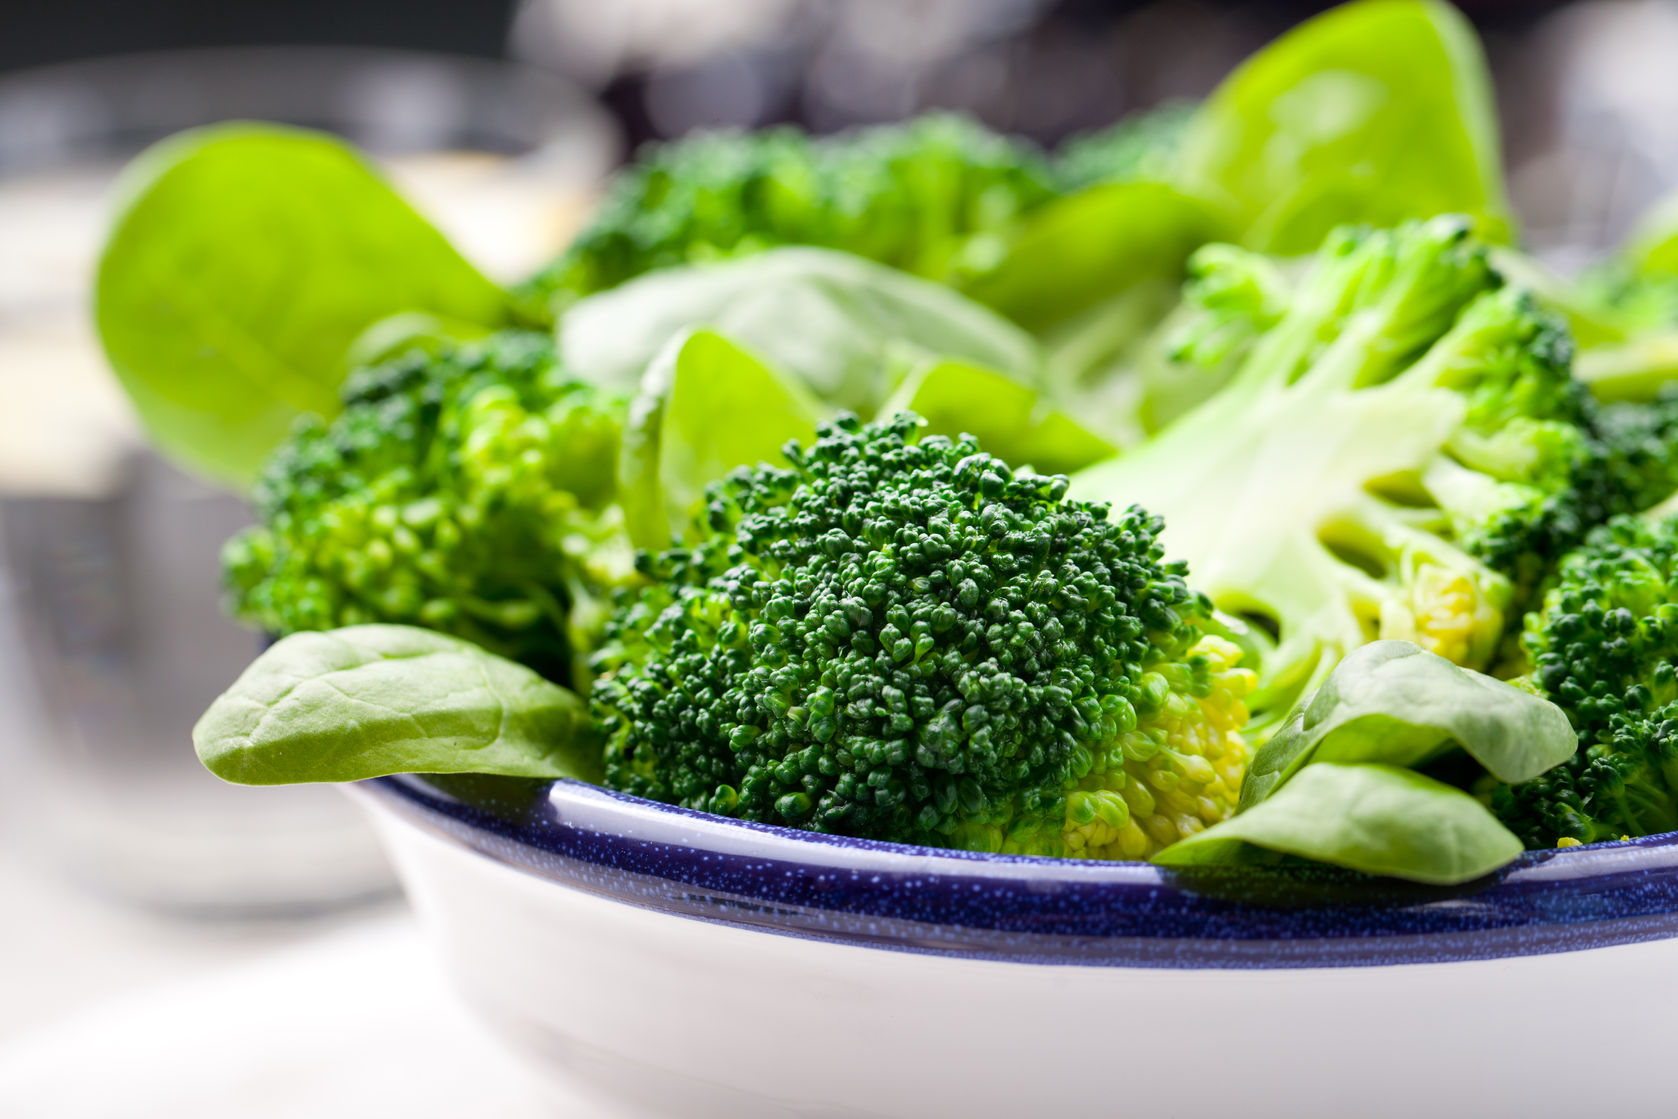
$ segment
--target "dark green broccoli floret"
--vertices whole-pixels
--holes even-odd
[[[630,560],[611,505],[623,405],[562,372],[547,335],[511,332],[468,343],[443,343],[355,373],[346,384],[343,411],[328,424],[310,416],[275,453],[252,494],[259,525],[230,540],[223,556],[235,614],[264,629],[279,634],[377,621],[422,625],[464,637],[561,680],[569,680],[572,646],[573,606],[591,599],[629,570]]]
[[[536,277],[530,286],[564,301],[609,288],[655,269],[793,244],[833,247],[936,279],[967,266],[982,267],[1001,250],[986,237],[1003,233],[1021,213],[1052,196],[1049,171],[1036,149],[957,116],[939,114],[815,139],[793,128],[702,133],[676,142],[648,146],[612,183],[597,215],[560,258]]]
[[[652,583],[620,603],[597,659],[592,707],[607,737],[607,783],[626,791],[741,818],[860,836],[977,849],[1091,857],[1141,857],[1231,812],[1248,754],[1238,730],[1251,674],[1234,666],[1241,652],[1214,630],[1206,601],[1185,587],[1183,566],[1161,562],[1157,520],[1136,507],[1108,519],[1106,507],[1063,500],[1067,479],[1012,471],[969,438],[915,437],[919,420],[907,414],[865,427],[849,416],[823,428],[810,447],[786,446],[787,466],[739,470],[714,487],[689,546],[644,560]]]
[[[1617,504],[1616,512],[1639,512],[1659,504],[1678,490],[1678,385],[1671,386],[1651,403],[1625,402],[1603,405],[1596,409],[1595,427],[1606,449],[1605,471]]]
[[[1054,175],[1060,190],[1071,192],[1101,183],[1142,178],[1172,178],[1176,153],[1199,107],[1193,103],[1173,102],[1124,117],[1108,127],[1069,138],[1054,155]]]
[[[1599,404],[1579,387],[1576,413],[1583,438],[1571,439],[1568,453],[1551,456],[1551,461],[1565,465],[1560,473],[1532,475],[1537,491],[1527,502],[1517,502],[1466,531],[1465,544],[1471,552],[1515,581],[1514,610],[1524,611],[1533,607],[1563,557],[1585,540],[1590,530],[1616,516],[1648,510],[1678,491],[1678,389],[1650,403]]]
[[[1558,841],[1588,842],[1678,829],[1678,559],[1678,521],[1620,517],[1594,531],[1584,545],[1564,560],[1540,610],[1529,614],[1521,641],[1532,666],[1529,683],[1566,711],[1580,737],[1581,749],[1573,759],[1528,784],[1494,790],[1493,809],[1530,847],[1554,846]]]

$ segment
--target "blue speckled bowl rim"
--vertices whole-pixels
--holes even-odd
[[[1080,861],[942,850],[808,833],[693,812],[572,781],[559,781],[514,811],[485,808],[450,795],[420,777],[386,777],[356,785],[377,804],[460,847],[558,884],[638,907],[754,930],[869,947],[977,959],[1059,965],[1247,969],[1365,966],[1481,960],[1598,948],[1678,936],[1678,833],[1525,855],[1493,876],[1460,887],[1437,888],[1328,872],[1231,870],[1216,873],[1173,871],[1143,863]]]

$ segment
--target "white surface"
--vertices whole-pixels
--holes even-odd
[[[556,885],[444,842],[381,809],[378,818],[417,913],[430,928],[463,993],[554,1076],[611,1102],[615,1114],[726,1118],[895,1116],[907,1119],[1110,1115],[1123,1119],[1444,1119],[1575,1119],[1580,1115],[1667,1116],[1674,1114],[1670,1053],[1678,1028],[1678,939],[1553,955],[1445,964],[1284,970],[1174,970],[1012,964],[893,952],[769,934],[661,914]]]
[[[365,910],[333,919],[333,923],[201,924],[168,919],[100,898],[67,881],[48,864],[13,845],[0,835],[0,965],[0,1053],[11,1040],[39,1029],[43,1023],[94,1007],[113,997],[260,958],[349,921],[366,918]],[[0,1107],[0,1119],[10,1119],[13,1114]]]
[[[540,1090],[455,1002],[405,916],[391,916],[238,966],[154,986],[24,1033],[0,1048],[0,1116],[58,1119],[367,1119],[394,1115],[409,1119],[532,1119],[583,1114]]]

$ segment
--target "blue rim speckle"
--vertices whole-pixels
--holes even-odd
[[[492,778],[390,777],[361,784],[380,803],[412,822],[490,858],[560,884],[636,906],[753,929],[871,947],[1025,963],[1181,968],[1284,968],[1444,962],[1572,951],[1678,936],[1678,833],[1559,851],[1530,852],[1497,874],[1462,887],[1440,888],[1364,878],[1330,869],[1173,871],[1143,863],[1093,862],[948,851],[806,833],[691,812],[567,780],[549,785]]]

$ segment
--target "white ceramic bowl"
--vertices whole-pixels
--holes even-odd
[[[1669,1115],[1677,1108],[1668,1061],[1678,1032],[1678,836],[1530,854],[1497,876],[1452,891],[1305,872],[1174,873],[1140,863],[1094,863],[962,853],[824,837],[692,813],[568,781],[549,786],[485,779],[389,778],[361,785],[413,900],[463,994],[501,1034],[556,1081],[615,1116],[1109,1116],[1327,1119]]]

